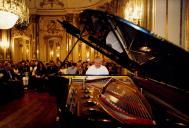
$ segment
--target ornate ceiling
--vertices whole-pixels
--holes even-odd
[[[67,13],[78,13],[84,9],[91,8],[95,8],[104,4],[111,1],[112,0],[26,0],[28,5],[30,9],[30,13],[32,14],[47,15],[63,15]]]

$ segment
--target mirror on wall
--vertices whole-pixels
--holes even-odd
[[[61,45],[61,38],[55,37],[51,37],[53,38],[49,38],[47,42],[47,48],[46,55],[48,60],[46,61],[55,60],[56,58],[60,58],[61,56],[60,57],[61,53],[60,55]]]
[[[14,42],[13,53],[17,53],[15,54],[13,54],[13,60],[17,62],[19,61],[26,60],[30,60],[31,58],[31,46],[30,41],[29,39],[21,38],[14,38]]]

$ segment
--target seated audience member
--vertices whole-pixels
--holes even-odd
[[[50,75],[58,73],[58,68],[54,61],[52,60],[51,59],[47,67],[47,74]]]
[[[14,80],[15,78],[15,74],[12,67],[11,63],[6,63],[5,65],[5,69],[7,73],[8,77],[8,80]]]
[[[77,70],[76,63],[70,63],[72,64],[68,67],[67,72],[67,74],[69,74],[73,75],[77,73]]]
[[[109,73],[108,69],[104,66],[102,64],[102,59],[101,58],[97,58],[94,60],[94,64],[90,66],[86,72],[86,75],[109,75]]]
[[[58,56],[56,59],[56,65],[58,68],[59,70],[60,68],[62,64],[62,63],[59,58]]]
[[[35,77],[40,78],[44,78],[46,73],[46,69],[44,65],[41,61],[39,61],[35,70]]]
[[[83,62],[82,64],[83,74],[81,75],[85,75],[85,74],[89,66],[89,62],[85,61],[87,62]]]
[[[30,69],[30,75],[31,75],[36,65],[35,64],[37,60],[31,60],[29,65]]]
[[[76,65],[77,69],[77,73],[78,75],[82,75],[83,73],[83,67],[82,62],[83,61],[79,60]]]
[[[26,61],[24,61],[24,60],[20,62],[20,68],[19,69],[21,76],[25,76],[26,73],[30,72],[30,68]]]
[[[37,64],[36,67],[35,66],[32,74],[32,83],[31,87],[32,89],[36,89],[38,91],[42,91],[46,89],[45,85],[46,83],[45,77],[46,75],[46,69],[44,65],[41,61],[39,61],[35,64]]]
[[[67,69],[67,64],[64,64],[63,66],[62,64],[59,70],[59,74],[61,75],[68,74],[67,72],[68,68]]]
[[[0,73],[0,81],[4,81],[13,80],[14,78],[14,73],[12,69],[11,68],[11,64],[9,63],[5,63],[3,68],[1,68]]]

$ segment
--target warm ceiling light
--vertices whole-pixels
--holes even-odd
[[[0,29],[9,29],[13,27],[16,23],[21,23],[25,21],[28,21],[29,17],[29,10],[26,5],[25,0],[0,0]]]

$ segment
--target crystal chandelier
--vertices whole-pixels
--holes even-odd
[[[25,0],[0,0],[0,29],[9,29],[13,27],[16,23],[21,23],[25,21],[29,22],[29,10],[26,5]]]

